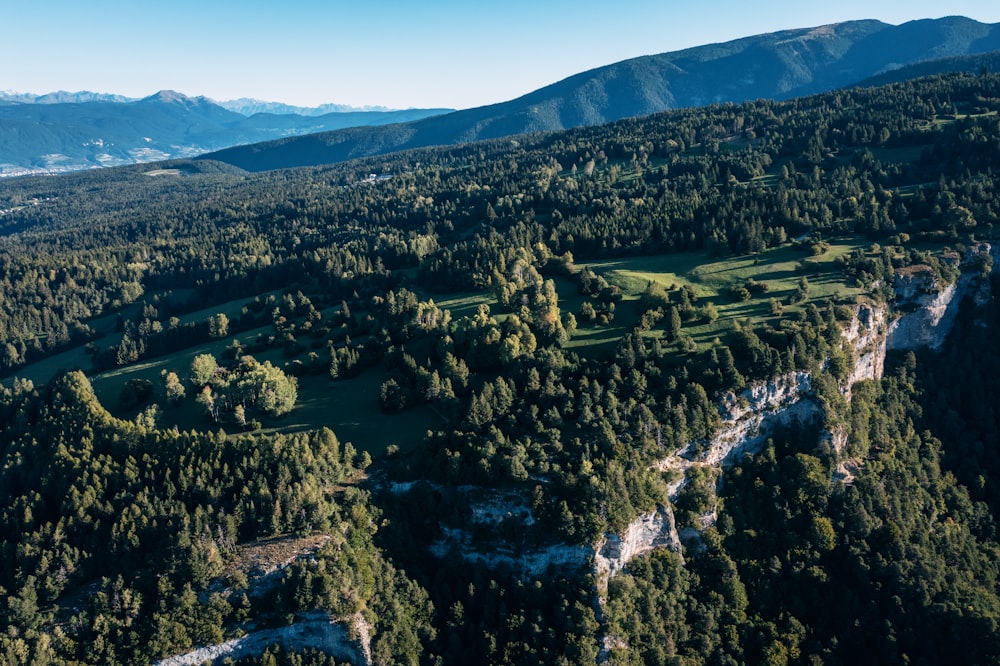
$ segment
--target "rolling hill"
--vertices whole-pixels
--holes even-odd
[[[361,128],[290,138],[218,151],[208,156],[252,171],[327,163],[410,148],[452,144],[529,132],[548,131],[598,124],[670,109],[765,98],[786,99],[852,85],[873,76],[918,62],[1000,50],[1000,25],[981,23],[961,16],[915,21],[896,26],[869,19],[779,32],[632,59],[580,73],[511,101],[432,117],[409,123],[371,128]]]

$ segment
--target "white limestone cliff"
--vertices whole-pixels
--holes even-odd
[[[201,647],[192,651],[155,662],[155,666],[197,666],[208,662],[214,664],[230,659],[238,659],[261,655],[267,647],[276,644],[295,649],[316,648],[356,666],[367,666],[372,663],[370,644],[370,627],[360,614],[344,623],[323,612],[302,613],[295,623],[282,627],[255,631],[217,645]]]
[[[667,548],[677,553],[681,553],[681,545],[671,507],[667,504],[661,504],[651,513],[640,517],[631,523],[622,534],[608,534],[595,546],[594,561],[594,569],[606,590],[607,580],[616,574],[633,558],[656,548]]]
[[[897,295],[897,306],[906,308],[907,312],[890,323],[887,338],[888,349],[914,349],[922,347],[939,348],[953,325],[961,299],[968,288],[969,280],[964,276],[956,283],[939,287],[933,275],[926,271],[911,271],[896,276],[894,285]]]
[[[883,376],[885,359],[888,347],[887,338],[889,325],[887,306],[880,304],[862,304],[857,307],[856,314],[843,329],[843,338],[851,350],[854,360],[851,370],[841,388],[849,400],[851,387],[860,380],[878,380]]]
[[[942,285],[927,267],[912,267],[897,274],[893,285],[896,296],[894,308],[903,314],[890,323],[887,335],[888,350],[902,350],[926,347],[936,350],[940,348],[954,324],[963,300],[969,295],[981,306],[989,296],[990,284],[978,271],[973,269],[977,258],[988,257],[992,264],[991,271],[994,275],[1000,272],[1000,244],[981,242],[968,249],[963,259],[967,268],[953,284]]]

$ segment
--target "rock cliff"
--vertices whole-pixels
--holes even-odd
[[[953,324],[963,299],[968,295],[983,303],[983,291],[989,289],[989,283],[983,279],[983,265],[997,274],[1000,269],[1000,245],[980,243],[967,251],[963,261],[965,269],[954,284],[942,285],[927,265],[900,271],[893,282],[895,297],[892,307],[873,302],[864,302],[854,307],[854,316],[843,326],[842,336],[853,362],[841,386],[842,392],[849,401],[853,385],[860,381],[882,379],[887,351],[923,347],[940,348]],[[719,406],[722,425],[708,443],[692,443],[655,464],[662,471],[673,471],[676,476],[667,491],[674,500],[687,482],[689,471],[698,465],[721,469],[736,463],[743,454],[757,452],[778,423],[788,425],[794,421],[805,422],[821,416],[822,409],[812,394],[812,378],[808,373],[795,372],[764,382],[757,382],[738,394],[725,395]],[[599,565],[613,574],[625,567],[630,557],[656,547],[649,543],[634,543],[614,557],[609,557]],[[833,478],[850,484],[862,462],[843,458]],[[826,434],[835,451],[845,454],[848,433],[842,428],[835,428]],[[649,521],[650,516],[642,516],[625,531],[630,535],[645,534],[642,530],[632,530],[635,525]],[[681,538],[659,536],[660,541],[679,543]]]
[[[885,359],[887,351],[888,317],[887,306],[880,304],[862,304],[857,307],[856,314],[843,329],[843,338],[852,352],[854,360],[851,370],[843,384],[842,390],[849,399],[851,388],[857,381],[879,379],[883,376]]]
[[[276,644],[295,649],[316,648],[356,666],[372,664],[370,647],[369,628],[363,617],[357,616],[348,623],[338,621],[328,614],[320,612],[302,613],[296,622],[288,626],[251,632],[244,636],[217,645],[202,647],[187,653],[155,662],[155,666],[197,666],[205,663],[220,664],[227,660],[233,660],[261,655],[267,647]],[[356,636],[351,637],[351,629]]]
[[[822,417],[822,407],[812,394],[812,376],[806,372],[794,372],[762,382],[756,382],[738,394],[730,393],[724,396],[719,405],[722,422],[717,432],[707,444],[694,442],[656,463],[657,469],[674,472],[675,478],[667,487],[670,500],[676,499],[688,480],[688,473],[693,467],[706,466],[720,470],[737,463],[744,453],[757,453],[779,424],[806,423]],[[852,386],[858,381],[882,378],[887,350],[888,308],[884,305],[866,302],[855,307],[853,317],[843,326],[842,335],[853,362],[841,386],[841,390],[849,400]],[[612,575],[625,567],[632,552],[639,554],[656,546],[639,543],[621,552],[621,557],[602,564]],[[829,435],[835,448],[843,449],[847,433],[832,431]],[[847,464],[841,472],[840,479],[849,481],[856,466]],[[696,543],[695,530],[688,527],[683,543]],[[703,529],[715,523],[711,511],[699,527]],[[649,516],[642,516],[636,522],[648,521]],[[676,534],[672,540],[679,543],[683,540]]]
[[[894,310],[901,315],[889,324],[887,336],[887,346],[889,350],[902,350],[928,347],[935,350],[940,348],[954,324],[963,300],[969,296],[981,305],[989,295],[990,281],[983,279],[989,272],[996,274],[1000,271],[1000,247],[995,243],[981,242],[967,250],[962,260],[964,270],[953,284],[943,284],[927,266],[914,266],[896,273],[893,286],[895,294]]]
[[[630,524],[622,535],[608,534],[596,547],[594,555],[594,568],[599,581],[603,581],[602,587],[606,589],[607,579],[619,572],[629,560],[651,550],[664,547],[679,553],[681,552],[681,545],[671,507],[667,504],[661,504],[651,513],[641,517]]]
[[[794,372],[765,382],[754,383],[738,395],[730,393],[724,397],[719,407],[722,425],[708,443],[694,442],[655,464],[662,471],[673,471],[675,479],[668,487],[669,498],[674,499],[687,482],[687,473],[694,466],[726,467],[745,453],[757,452],[778,423],[787,425],[794,420],[805,421],[818,414],[819,407],[815,402],[801,400],[811,389],[811,376],[804,372]]]
[[[737,463],[744,453],[756,453],[779,424],[805,423],[822,416],[822,408],[812,395],[812,376],[806,372],[794,372],[766,381],[756,382],[738,394],[729,393],[720,401],[719,408],[722,424],[709,441],[692,442],[656,463],[658,470],[672,472],[675,478],[668,486],[668,498],[674,500],[686,483],[690,469],[701,466],[721,469]],[[539,574],[552,565],[583,566],[590,562],[604,590],[608,579],[622,570],[632,558],[654,549],[665,547],[679,553],[683,551],[682,540],[669,504],[665,502],[650,513],[639,517],[620,534],[607,534],[591,548],[563,545],[540,549],[523,549],[510,544],[485,552],[466,529],[443,528],[443,538],[432,546],[432,553],[440,557],[451,551],[458,551],[467,559],[479,562],[491,568],[503,566],[528,574]],[[855,308],[855,316],[844,328],[844,337],[855,361],[844,387],[846,393],[855,381],[882,377],[886,350],[887,309],[881,305],[865,304]],[[466,488],[462,490],[469,509],[468,524],[473,527],[490,524],[496,527],[511,519],[527,527],[535,522],[530,510],[520,497],[481,489]],[[710,511],[697,527],[701,529],[714,524],[715,513]],[[687,529],[685,542],[696,544],[697,530]],[[396,492],[407,492],[410,488],[399,487]]]
[[[922,347],[939,348],[953,325],[962,298],[968,291],[972,276],[962,276],[956,283],[941,286],[930,271],[917,269],[898,274],[893,281],[896,294],[896,308],[904,313],[890,324],[887,337],[888,349],[914,349]]]

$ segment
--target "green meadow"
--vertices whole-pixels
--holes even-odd
[[[583,353],[606,349],[614,344],[639,321],[638,299],[650,283],[661,284],[668,292],[688,286],[697,297],[696,307],[712,302],[718,311],[718,318],[713,322],[688,322],[683,327],[683,333],[692,337],[699,346],[709,344],[717,337],[723,337],[733,327],[733,320],[750,319],[757,323],[771,317],[771,299],[783,302],[785,312],[793,311],[808,302],[830,298],[848,298],[861,294],[861,289],[845,283],[837,258],[869,244],[860,239],[851,238],[827,242],[829,248],[821,254],[813,256],[808,245],[790,244],[753,255],[723,258],[713,258],[704,253],[688,253],[582,262],[578,268],[585,265],[623,291],[623,301],[617,306],[615,319],[607,326],[581,326],[569,346]],[[753,294],[749,300],[739,301],[731,296],[730,289],[742,286],[749,280],[767,284],[767,293]],[[808,298],[801,303],[788,305],[788,298],[796,292],[803,277],[809,282]],[[659,329],[654,327],[652,335],[659,335]],[[580,299],[575,292],[569,298]]]

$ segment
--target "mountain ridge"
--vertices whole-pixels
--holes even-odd
[[[858,84],[920,63],[1000,50],[1000,26],[956,16],[913,21],[896,26],[870,19],[780,31],[626,60],[585,71],[508,101],[457,111],[448,109],[366,110],[342,111],[342,105],[323,105],[304,115],[293,112],[301,107],[240,99],[228,104],[167,90],[139,99],[86,91],[43,94],[0,93],[0,176],[63,172],[168,159],[202,156],[253,171],[322,164],[406,149],[442,145],[592,125],[673,109],[761,98],[780,100]]]
[[[787,99],[852,85],[876,75],[928,59],[1000,50],[1000,24],[984,24],[962,16],[908,22],[897,26],[870,19],[780,31],[666,53],[634,58],[580,73],[508,101],[416,121],[405,126],[391,126],[360,132],[355,129],[222,150],[205,156],[251,170],[316,165],[399,150],[498,138],[521,133],[556,130],[602,123],[671,109],[761,98]]]
[[[229,100],[218,100],[204,96],[193,96],[192,98],[204,99],[225,109],[249,116],[259,113],[291,114],[309,116],[316,116],[331,113],[366,112],[385,112],[413,110],[413,108],[397,109],[384,106],[372,105],[360,107],[346,104],[328,103],[310,107],[245,97]],[[14,90],[2,90],[0,94],[0,104],[45,104],[103,102],[128,103],[151,98],[164,93],[172,93],[185,97],[192,97],[176,91],[164,90],[142,97],[133,97],[112,93],[104,93],[85,90],[72,92],[63,90],[53,91],[41,94],[21,92]]]
[[[335,130],[347,127],[406,122],[445,112],[450,109],[413,109],[398,111],[368,111],[334,112],[318,115],[259,113],[248,116],[225,108],[204,96],[192,97],[170,90],[163,90],[139,99],[88,92],[29,95],[8,92],[0,93],[0,176],[13,176],[37,173],[56,173],[169,159],[188,158],[216,149],[293,135]]]

